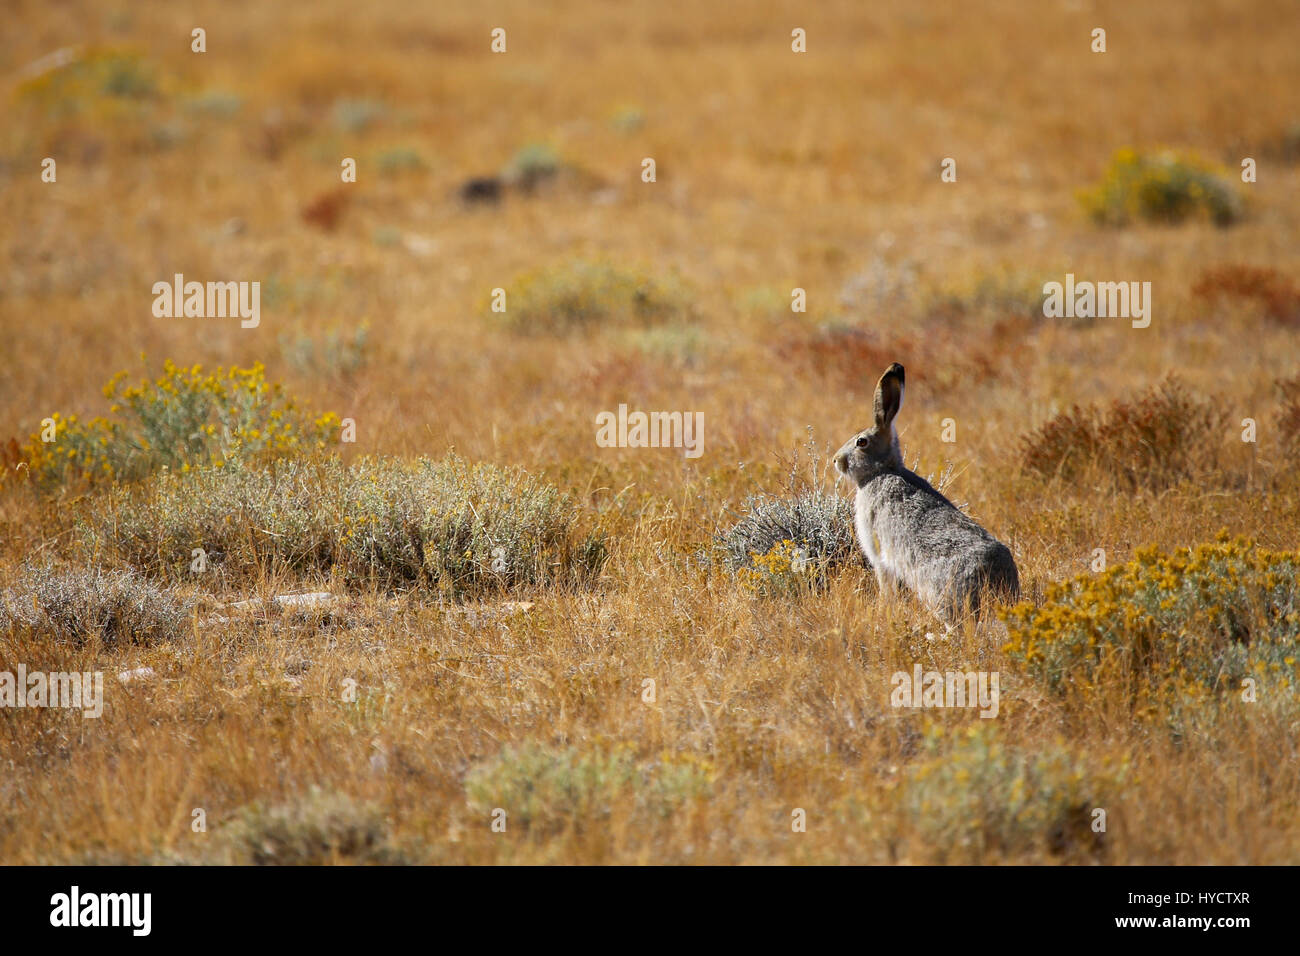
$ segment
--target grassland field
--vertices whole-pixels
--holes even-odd
[[[0,706],[0,861],[7,863],[814,863],[1271,864],[1300,862],[1296,640],[1300,630],[1300,19],[1292,2],[701,3],[129,3],[15,0],[0,40],[0,671],[103,673],[104,712]],[[869,421],[876,379],[896,359],[908,369],[899,427],[904,455],[1014,552],[1025,603],[947,636],[913,596],[883,597],[859,557],[830,454]],[[999,674],[998,713],[891,705],[892,675],[915,669]],[[1046,317],[1043,287],[1066,279],[1150,283],[1146,327],[1122,317]],[[599,445],[597,416],[620,409],[700,414],[702,452]],[[258,281],[260,318],[155,315],[155,283]],[[320,591],[331,598],[298,606],[274,598]],[[764,515],[791,535],[753,532]]]

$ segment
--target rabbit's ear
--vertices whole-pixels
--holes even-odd
[[[900,409],[903,395],[904,383],[904,367],[895,361],[885,372],[880,379],[874,396],[874,414],[876,426],[882,430],[888,428]]]

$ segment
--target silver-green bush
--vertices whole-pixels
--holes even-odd
[[[605,536],[588,528],[578,506],[561,492],[520,469],[468,462],[453,454],[442,461],[365,458],[347,466],[332,458],[314,461],[291,460],[264,467],[239,464],[162,475],[138,489],[118,488],[91,507],[79,531],[84,545],[146,572],[172,577],[192,572],[196,550],[221,555],[220,566],[228,579],[250,578],[266,567],[301,573],[343,571],[349,578],[391,587],[427,586],[454,597],[521,586],[582,585],[594,579],[607,556]]]
[[[184,629],[192,605],[126,569],[107,572],[91,569],[28,565],[21,569],[16,582],[0,591],[0,634],[23,628],[38,637],[81,644],[98,638],[106,644],[149,644],[176,638]]]
[[[390,841],[387,821],[378,806],[355,801],[346,795],[312,787],[304,796],[272,807],[257,804],[243,808],[221,835],[233,862],[238,864],[308,866],[336,863],[355,864],[391,864],[408,862]]]
[[[740,519],[718,537],[727,567],[732,570],[752,568],[755,557],[767,555],[785,541],[801,551],[808,562],[827,570],[858,560],[865,562],[855,544],[851,503],[848,499],[816,488],[799,492],[787,498],[764,495],[752,496],[745,501]]]

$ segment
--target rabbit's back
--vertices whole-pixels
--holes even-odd
[[[1018,575],[1010,550],[919,476],[905,468],[874,477],[858,490],[855,507],[855,522],[860,543],[871,560],[881,571],[916,592],[928,605],[954,619],[967,610],[978,612],[981,592],[988,587],[1014,599],[1019,593]]]

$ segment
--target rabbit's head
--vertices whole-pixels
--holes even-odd
[[[895,361],[879,379],[874,398],[874,422],[872,426],[860,432],[847,442],[834,456],[834,464],[840,475],[852,481],[858,488],[877,475],[903,467],[898,438],[893,422],[901,406],[904,386],[904,367]]]

